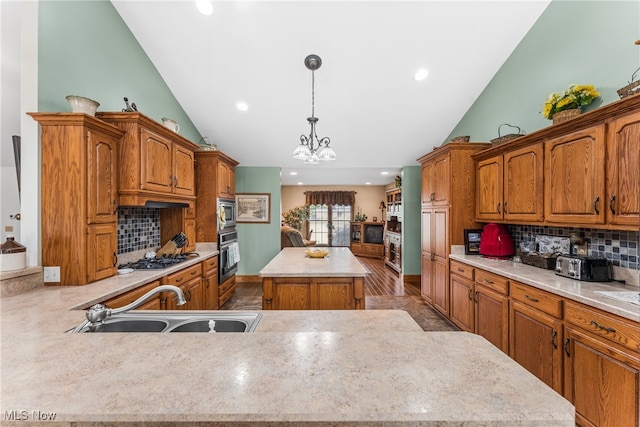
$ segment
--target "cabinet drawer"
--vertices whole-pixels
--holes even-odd
[[[228,291],[229,289],[234,288],[235,288],[235,276],[234,276],[219,285],[219,292],[218,290],[219,295],[221,295]]]
[[[163,278],[163,284],[174,285],[181,285],[187,282],[196,276],[202,276],[202,262],[193,266],[189,267],[177,272],[167,276]]]
[[[481,270],[477,269],[479,270],[475,270],[476,283],[491,289],[495,291],[504,295],[509,295],[509,281],[504,277]]]
[[[205,273],[209,272],[213,270],[217,271],[218,267],[218,256],[214,256],[207,259],[202,262],[203,268],[205,272]]]
[[[452,260],[450,262],[450,273],[458,275],[464,277],[470,280],[474,280],[474,268],[468,265]]]
[[[233,295],[236,285],[235,277],[231,278],[220,285],[219,291],[218,306],[222,307]]]
[[[510,292],[512,299],[519,301],[557,318],[562,318],[562,298],[545,291],[517,282],[511,282],[511,287]]]
[[[565,304],[565,319],[567,322],[582,328],[610,341],[623,346],[637,352],[640,350],[640,328],[638,324],[603,312],[567,301]]]

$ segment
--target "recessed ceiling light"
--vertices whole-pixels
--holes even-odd
[[[298,182],[298,185],[303,185],[303,182]]]
[[[421,68],[415,73],[414,78],[417,81],[422,81],[426,79],[429,73],[427,69],[423,68]]]
[[[365,185],[371,185],[371,182],[365,182]]]
[[[380,173],[382,174],[380,175],[387,175],[390,173],[386,171],[384,171]]]
[[[249,107],[248,106],[244,101],[239,101],[236,105],[237,109],[244,112],[248,110]]]
[[[196,2],[196,6],[197,8],[202,14],[207,16],[212,15],[213,11],[213,6],[211,1],[209,0],[197,0]]]
[[[294,176],[298,174],[297,172],[293,171],[294,172],[290,172],[290,175]]]

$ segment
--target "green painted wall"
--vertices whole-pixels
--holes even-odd
[[[181,125],[180,134],[193,142],[199,143],[201,136],[113,6],[109,1],[95,0],[91,1],[39,1],[39,56],[38,61],[39,111],[71,111],[65,96],[70,95],[81,95],[100,102],[99,111],[121,111],[125,106],[123,97],[127,96],[131,102],[135,102],[139,111],[159,122],[164,117],[171,117]]]
[[[402,189],[403,211],[402,234],[403,239],[402,246],[402,270],[404,275],[420,275],[421,271],[421,166],[405,166],[402,170]]]
[[[502,122],[516,125],[529,133],[551,125],[551,121],[544,118],[541,113],[543,104],[550,93],[564,91],[571,83],[592,84],[601,92],[601,99],[588,106],[585,111],[620,99],[615,91],[627,84],[632,74],[640,65],[640,47],[633,44],[640,36],[640,1],[567,1],[553,0],[482,93],[451,133],[447,140],[458,135],[470,135],[472,141],[489,141],[497,136],[497,128]],[[503,134],[512,132],[503,127]]]
[[[237,275],[256,275],[280,250],[280,217],[281,195],[280,167],[247,167],[237,166],[236,171],[236,193],[270,193],[270,224],[251,224],[243,223],[237,224],[238,238],[240,249],[240,261]]]

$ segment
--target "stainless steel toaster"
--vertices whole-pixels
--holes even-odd
[[[589,281],[606,282],[611,281],[611,267],[609,262],[605,258],[589,257],[579,257],[563,255],[557,257],[555,272],[558,275],[584,281]]]

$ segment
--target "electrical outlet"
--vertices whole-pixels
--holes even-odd
[[[45,267],[43,268],[44,272],[44,282],[60,282],[60,267],[58,266],[48,266],[50,267]]]
[[[587,256],[588,254],[588,245],[586,242],[580,245],[575,245],[576,253],[579,256]]]

